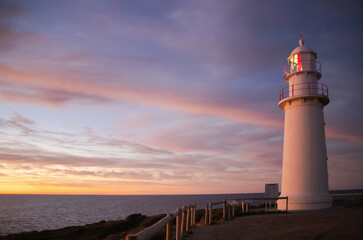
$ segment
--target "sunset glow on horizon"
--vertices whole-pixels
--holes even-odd
[[[339,1],[293,2],[288,5],[283,1],[98,1],[0,1],[0,194],[99,194],[122,195],[248,193],[263,192],[266,183],[281,183],[284,112],[278,108],[279,90],[287,85],[283,78],[283,68],[287,63],[286,59],[298,43],[300,32],[304,32],[305,44],[315,50],[322,65],[322,82],[329,86],[330,104],[324,109],[330,189],[363,189],[363,114],[362,110],[363,90],[361,59],[362,53],[362,3],[353,0],[343,4]]]

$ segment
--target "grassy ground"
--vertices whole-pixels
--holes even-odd
[[[237,217],[231,221],[223,222],[225,221],[215,222],[213,225],[196,227],[192,229],[193,233],[186,240],[228,240],[251,239],[255,240],[276,239],[284,239],[288,240],[293,239],[297,240],[334,239],[353,239],[359,240],[363,239],[363,206],[358,206],[353,208],[349,207],[345,208],[340,206],[329,209],[292,212],[287,213],[265,214],[250,214],[249,216]]]
[[[139,214],[134,214],[129,216],[125,220],[111,221],[102,221],[97,223],[89,224],[84,226],[80,226],[68,227],[62,229],[41,231],[35,231],[24,233],[16,234],[12,234],[5,236],[0,236],[0,240],[46,240],[50,239],[55,240],[112,240],[118,240],[126,236],[127,232],[133,232],[135,233],[144,228],[152,225],[158,221],[166,215],[160,215],[149,217]]]

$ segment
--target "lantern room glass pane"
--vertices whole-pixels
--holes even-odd
[[[290,65],[290,73],[298,72],[299,71],[303,71],[302,65],[301,56],[300,54],[296,54],[292,57],[291,57],[289,61]]]

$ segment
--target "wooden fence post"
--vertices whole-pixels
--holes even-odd
[[[190,211],[190,207],[187,208],[186,224],[186,233],[189,229],[190,221],[190,214],[191,216]]]
[[[180,239],[182,239],[184,234],[185,224],[185,206],[183,206],[182,211],[181,223],[180,232]]]
[[[269,206],[271,209],[271,200],[269,200]]]
[[[242,200],[242,213],[246,212],[245,211],[244,200]]]
[[[227,215],[227,220],[229,221],[231,218],[231,208],[229,204],[227,204],[227,212],[228,210]]]
[[[286,197],[286,212],[288,212],[288,197]]]
[[[173,222],[173,214],[167,214],[168,218],[169,216],[171,217],[171,221],[168,222],[166,226],[166,240],[172,240],[172,236]]]
[[[248,211],[249,207],[249,203],[246,203],[246,214]]]
[[[265,211],[267,211],[267,201],[265,199]]]
[[[195,224],[195,220],[196,208],[196,204],[193,204],[192,207],[192,217],[191,226],[194,226]]]
[[[180,213],[181,215],[180,210],[180,208],[178,208],[178,213],[176,217],[176,240],[180,240],[180,233],[181,221],[180,216],[181,218]]]
[[[236,216],[235,215],[235,205],[233,205],[232,208],[232,217]]]
[[[210,202],[209,205],[209,225],[213,224],[212,223],[212,202]]]
[[[195,216],[194,218],[195,214],[195,209],[194,205],[192,205],[191,214],[191,227],[194,226]]]
[[[193,220],[194,212],[193,214],[194,209],[193,205],[191,205],[190,212],[190,223],[189,228],[192,228],[193,226]]]
[[[193,217],[193,227],[196,223],[196,212],[197,206],[195,202],[194,206]]]
[[[208,224],[208,205],[206,205],[205,210],[205,226],[209,225]]]
[[[226,221],[226,199],[223,199],[223,220]]]

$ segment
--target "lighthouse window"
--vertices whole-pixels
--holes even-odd
[[[303,71],[302,67],[301,56],[300,54],[297,54],[293,56],[290,60],[290,73],[296,72],[299,71]]]

